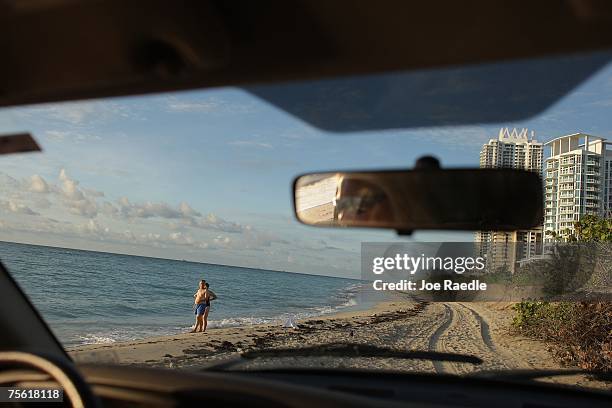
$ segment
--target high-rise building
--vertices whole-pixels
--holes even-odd
[[[480,168],[508,168],[523,169],[536,172],[541,174],[543,161],[543,144],[535,140],[534,132],[529,133],[528,129],[515,129],[501,128],[497,139],[491,139],[488,143],[484,144],[480,153]],[[480,231],[476,233],[475,240],[481,255],[486,255],[489,271],[502,267],[514,272],[516,264],[519,260],[529,258],[542,253],[543,232],[541,226],[530,230],[510,231]]]
[[[524,169],[534,171],[541,173],[543,161],[543,144],[534,139],[535,135],[533,131],[528,136],[528,129],[523,128],[520,132],[516,129],[501,128],[499,132],[498,139],[490,139],[489,142],[483,145],[480,155],[480,168],[509,168]]]
[[[553,139],[544,145],[551,148],[551,156],[546,159],[545,196],[545,218],[544,223],[545,241],[550,242],[554,240],[554,236],[565,238],[574,232],[574,223],[579,220],[585,215],[596,215],[602,217],[610,217],[612,210],[612,150],[609,148],[612,144],[603,138],[582,133],[577,133]]]

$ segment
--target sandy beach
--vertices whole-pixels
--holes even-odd
[[[322,356],[286,357],[279,359],[258,358],[241,362],[238,368],[294,367],[354,368],[465,374],[482,370],[534,369],[557,369],[563,367],[554,361],[550,347],[544,343],[512,334],[510,328],[513,312],[508,303],[432,303],[397,300],[378,304],[367,310],[345,312],[299,321],[299,329],[284,328],[280,325],[257,325],[229,328],[212,328],[203,333],[188,333],[119,343],[81,346],[70,348],[69,352],[77,362],[108,362],[132,365],[190,369],[201,369],[238,357],[242,352],[275,348],[291,348],[340,343],[352,343],[406,350],[427,350],[471,354],[484,360],[481,366],[465,363],[389,358],[334,358]],[[546,379],[556,383],[608,389],[611,385],[588,379],[584,376],[568,376]]]
[[[287,347],[296,344],[324,344],[326,335],[331,335],[330,340],[350,337],[350,327],[354,329],[359,325],[366,325],[376,316],[401,313],[405,309],[415,305],[411,302],[382,302],[366,310],[354,311],[344,311],[305,320],[298,320],[299,329],[284,328],[282,324],[259,324],[239,327],[209,328],[205,333],[184,333],[171,336],[152,337],[134,341],[105,344],[97,344],[69,347],[68,352],[76,361],[83,362],[95,361],[163,367],[198,368],[209,365],[210,361],[218,361],[247,350],[271,347]]]

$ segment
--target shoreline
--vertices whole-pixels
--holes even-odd
[[[138,364],[172,367],[177,365],[172,363],[173,358],[181,358],[185,353],[185,349],[177,351],[180,347],[208,345],[212,350],[207,355],[223,354],[240,352],[252,346],[259,346],[262,342],[257,340],[263,332],[266,336],[299,333],[302,326],[337,320],[365,318],[382,313],[387,313],[396,309],[399,304],[411,305],[415,302],[398,299],[399,300],[386,300],[366,305],[362,308],[357,305],[351,306],[329,313],[294,320],[300,328],[294,329],[283,327],[284,322],[250,324],[252,325],[220,327],[210,327],[203,333],[192,333],[186,332],[167,335],[151,336],[133,340],[66,346],[66,351],[77,362],[83,363],[88,362],[105,363]]]

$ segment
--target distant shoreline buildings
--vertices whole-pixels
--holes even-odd
[[[574,231],[574,224],[586,215],[595,215],[608,218],[612,216],[612,152],[609,148],[612,144],[601,137],[580,133],[561,136],[544,143],[538,142],[533,131],[501,128],[497,139],[492,139],[483,145],[480,154],[480,168],[515,168],[538,172],[544,179],[545,214],[542,226],[527,230],[505,232],[499,231],[478,231],[474,237],[480,253],[486,256],[490,271],[503,267],[514,273],[517,264],[542,256],[544,244],[559,240],[567,240]],[[549,156],[544,160],[544,147],[549,148]]]

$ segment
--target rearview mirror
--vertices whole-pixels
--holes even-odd
[[[323,226],[391,228],[400,231],[410,231],[420,229],[484,230],[514,230],[531,228],[543,222],[543,185],[539,175],[528,171],[509,169],[472,169],[428,170],[361,172],[338,172],[309,174],[298,177],[294,183],[294,204],[297,219],[305,224]]]

